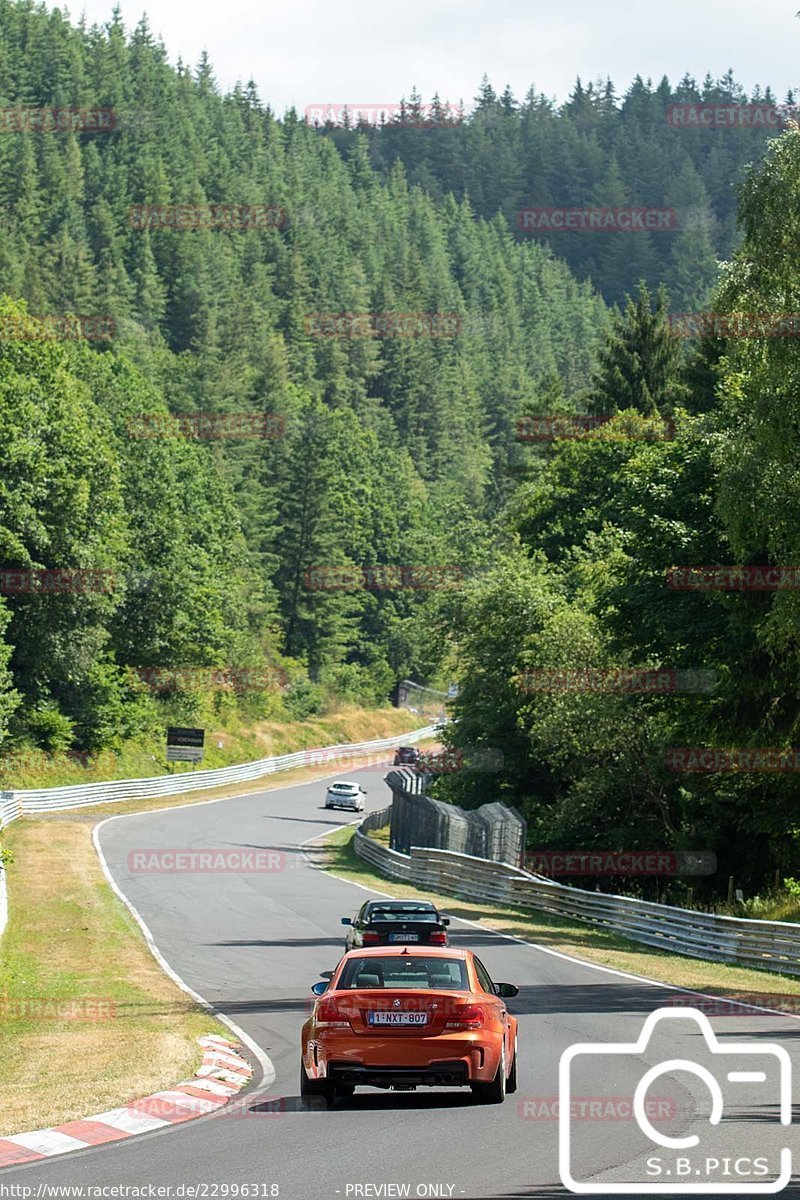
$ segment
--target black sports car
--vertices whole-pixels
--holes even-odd
[[[354,919],[343,917],[342,924],[350,927],[346,939],[346,950],[367,946],[400,943],[438,946],[448,946],[447,928],[450,919],[442,916],[432,903],[425,901],[401,900],[373,900],[365,903]]]

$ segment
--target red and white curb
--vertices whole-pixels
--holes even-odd
[[[252,1073],[251,1065],[236,1052],[240,1045],[210,1033],[198,1040],[204,1052],[202,1063],[193,1078],[178,1083],[174,1087],[120,1107],[79,1120],[74,1120],[53,1128],[0,1137],[0,1167],[34,1161],[117,1140],[182,1122],[206,1114],[226,1105],[250,1080]]]

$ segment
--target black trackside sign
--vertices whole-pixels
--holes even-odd
[[[167,746],[173,746],[202,748],[204,745],[204,736],[205,732],[203,728],[180,727],[167,727]]]

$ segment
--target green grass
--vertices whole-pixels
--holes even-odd
[[[16,858],[8,877],[10,921],[0,944],[0,1095],[0,1136],[49,1126],[107,1109],[170,1086],[193,1074],[203,1055],[196,1038],[209,1031],[231,1037],[227,1028],[205,1013],[163,973],[149,951],[134,920],[106,882],[91,843],[91,820],[78,821],[20,820],[6,832]]]
[[[227,1028],[210,1017],[164,974],[143,940],[139,927],[105,880],[91,841],[92,826],[102,817],[202,802],[211,798],[272,789],[330,775],[331,765],[322,764],[272,775],[247,785],[235,784],[181,796],[128,801],[19,820],[4,830],[4,840],[15,857],[8,873],[10,920],[0,945],[0,1136],[47,1127],[114,1107],[170,1086],[193,1074],[202,1056],[196,1039],[208,1031],[231,1037]],[[385,737],[419,726],[419,718],[402,710],[348,710],[301,725],[270,727],[269,745],[251,758],[305,746]]]
[[[196,724],[206,729],[204,757],[199,769],[211,769],[293,752],[300,749],[383,738],[411,731],[424,724],[424,719],[404,709],[366,709],[353,705],[341,706],[329,713],[307,717],[304,721],[290,721],[283,712],[270,717],[248,717],[230,704],[196,717],[171,716],[165,707],[165,724]],[[103,751],[89,758],[85,766],[63,753],[50,754],[37,750],[20,750],[4,754],[0,760],[0,788],[19,790],[192,772],[191,763],[166,763],[164,734],[127,742],[118,752]]]

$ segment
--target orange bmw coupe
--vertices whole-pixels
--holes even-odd
[[[344,956],[328,982],[316,983],[312,989],[319,998],[302,1030],[301,1059],[301,1096],[308,1105],[322,1098],[327,1105],[352,1094],[358,1085],[409,1091],[421,1086],[469,1087],[478,1101],[498,1104],[517,1087],[517,1022],[503,1002],[519,992],[513,984],[493,982],[482,963],[471,951],[448,948],[385,946],[352,950]]]

